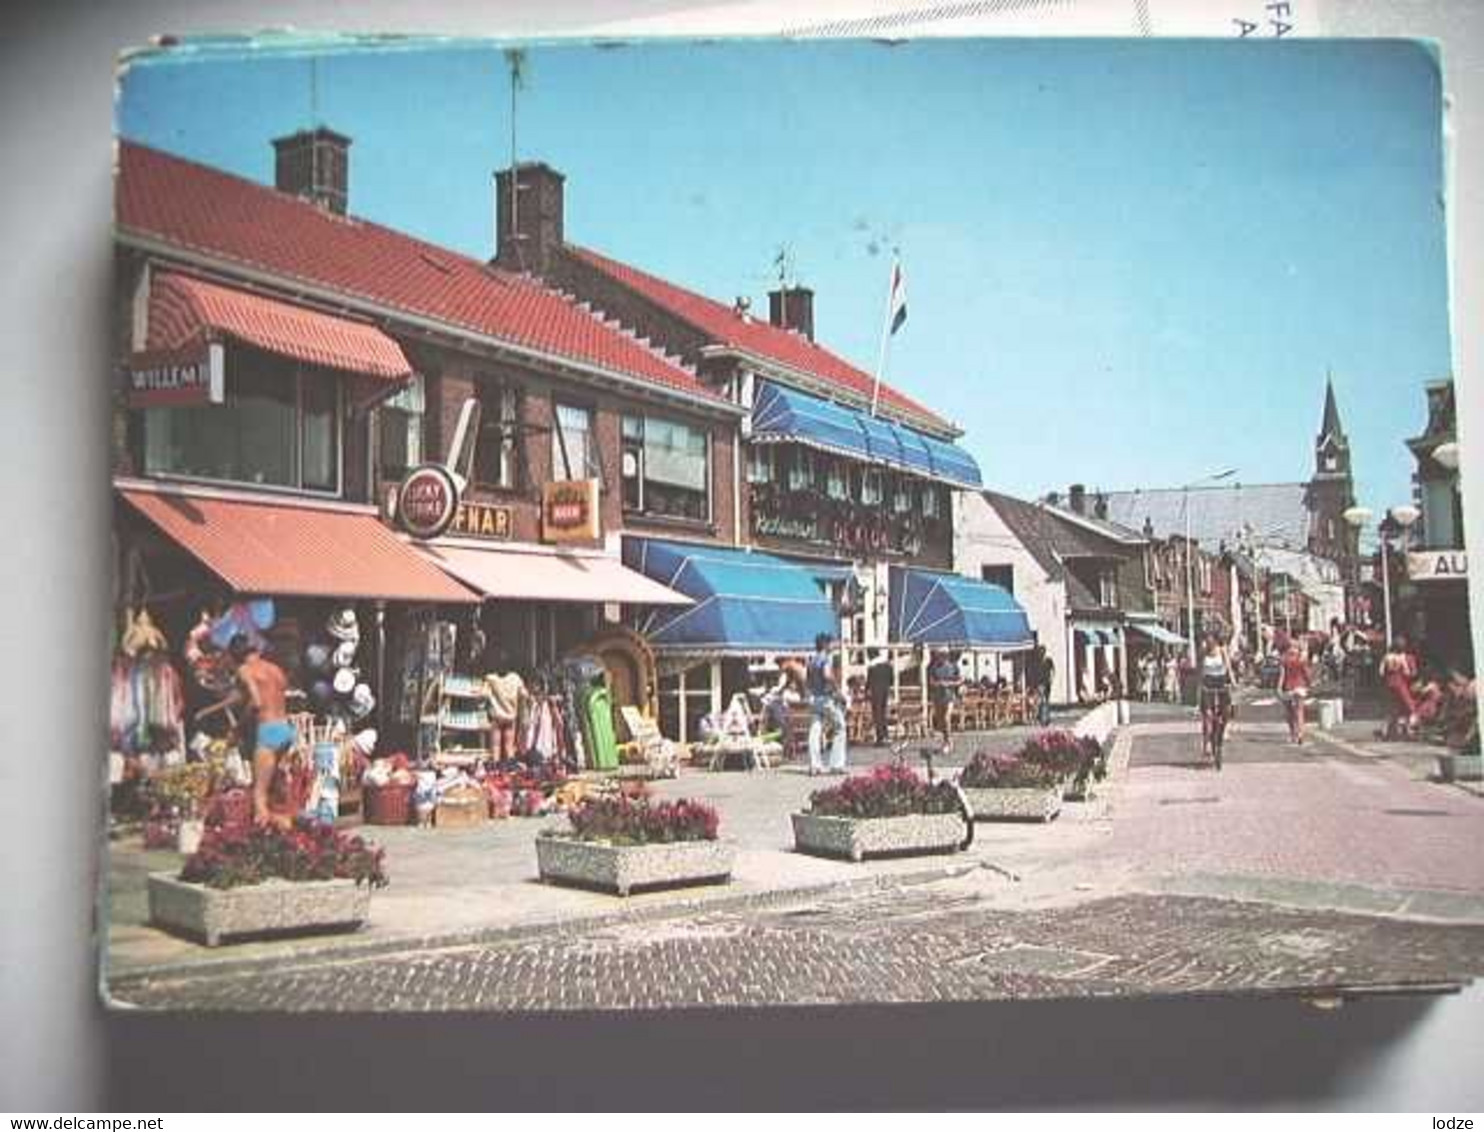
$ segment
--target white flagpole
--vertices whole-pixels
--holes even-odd
[[[898,261],[894,256],[889,280],[878,361],[873,387],[870,411],[872,418],[877,415],[881,382],[886,367],[891,334],[892,304],[897,273],[899,269]]]

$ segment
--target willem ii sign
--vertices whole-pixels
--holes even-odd
[[[1467,578],[1467,554],[1462,548],[1419,552],[1410,552],[1407,556],[1408,578],[1413,581],[1430,581]]]
[[[127,368],[129,404],[131,408],[143,408],[222,404],[224,400],[224,346],[220,343],[203,343],[183,350],[134,352],[130,357]]]

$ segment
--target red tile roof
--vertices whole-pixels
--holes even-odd
[[[741,316],[731,307],[589,250],[568,244],[566,248],[584,262],[656,303],[708,336],[732,348],[745,351],[840,388],[867,400],[871,399],[874,378],[837,355],[797,333],[776,327],[766,321]],[[884,383],[880,392],[880,404],[897,416],[917,419],[943,429],[958,430],[938,414]]]
[[[629,377],[719,404],[726,399],[705,386],[695,375],[530,278],[494,269],[482,262],[361,219],[336,215],[275,189],[135,143],[120,144],[115,223],[125,233],[154,238],[175,248],[317,287]]]
[[[165,271],[154,276],[150,283],[148,349],[174,349],[208,338],[226,336],[299,361],[354,373],[395,380],[409,377],[413,370],[398,344],[373,326]]]
[[[238,593],[469,603],[479,598],[396,537],[374,514],[283,503],[250,502],[139,488],[119,491],[124,499]]]

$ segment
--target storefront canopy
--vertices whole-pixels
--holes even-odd
[[[379,329],[361,322],[301,307],[293,304],[187,276],[167,272],[156,275],[150,282],[147,348],[153,350],[175,350],[204,340],[232,339],[301,362],[394,382],[411,377],[413,370],[398,344]]]
[[[369,598],[420,602],[469,603],[479,598],[416,553],[367,510],[216,497],[142,486],[119,489],[124,500],[237,593],[252,595]]]
[[[423,557],[487,597],[510,600],[674,606],[689,606],[691,599],[627,567],[615,559],[594,554],[580,555],[551,550],[530,552],[496,548],[481,548],[438,544],[419,547]]]
[[[877,463],[960,487],[978,489],[982,484],[980,471],[974,458],[962,447],[879,417],[769,382],[762,382],[753,407],[752,443],[797,443],[856,459]]]
[[[1156,623],[1129,622],[1130,627],[1157,642],[1166,644],[1185,645],[1186,641],[1179,635]]]
[[[625,537],[623,545],[624,562],[651,579],[691,597],[695,605],[682,611],[664,610],[652,612],[640,628],[656,651],[708,653],[714,655],[745,655],[766,652],[810,652],[817,634],[838,635],[837,619],[819,583],[809,569],[767,554],[729,548]]]
[[[1027,615],[1009,592],[996,585],[959,575],[893,566],[890,572],[889,632],[892,640],[945,648],[978,648],[1012,651],[1030,648],[1034,642]]]

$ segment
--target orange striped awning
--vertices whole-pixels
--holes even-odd
[[[146,349],[153,351],[174,350],[208,340],[233,339],[263,350],[309,364],[392,381],[401,381],[412,375],[412,367],[397,342],[373,326],[176,273],[157,273],[150,283]]]
[[[424,558],[368,512],[211,497],[164,489],[119,489],[123,499],[236,592],[253,595],[370,598],[422,602],[474,603],[481,599]]]

